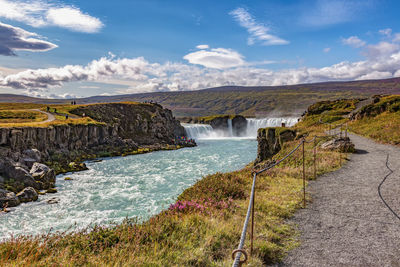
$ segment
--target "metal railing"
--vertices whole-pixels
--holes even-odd
[[[305,159],[305,143],[314,143],[313,148],[313,159],[314,163],[313,174],[315,180],[317,173],[317,138],[326,138],[327,136],[319,136],[315,135],[311,140],[306,140],[306,137],[303,137],[298,145],[294,147],[291,151],[279,160],[263,169],[253,172],[253,179],[250,198],[245,220],[244,222],[240,240],[238,247],[232,253],[232,258],[234,261],[232,265],[234,267],[238,267],[247,261],[248,257],[247,253],[244,247],[248,225],[251,217],[250,247],[250,257],[253,253],[254,227],[254,217],[255,195],[255,187],[257,178],[257,174],[258,175],[267,171],[273,168],[278,165],[284,161],[292,155],[302,146],[302,167],[303,189],[303,207],[306,208],[306,182]],[[342,128],[344,124],[346,126],[344,131],[347,138],[347,122],[340,125],[340,133],[334,134],[331,134],[332,128],[332,124],[328,123],[325,123],[320,120],[321,123],[325,124],[329,124],[329,129],[328,136],[333,136],[340,135],[342,138]],[[342,157],[340,152],[340,163],[341,165]],[[242,255],[244,255],[244,259],[240,260]]]

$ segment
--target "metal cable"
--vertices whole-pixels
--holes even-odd
[[[305,139],[301,139],[303,140],[291,151],[281,159],[276,162],[273,164],[261,170],[254,173],[250,199],[248,208],[245,220],[243,226],[243,230],[242,230],[240,242],[238,246],[237,250],[242,250],[244,245],[248,225],[251,213],[252,207],[254,205],[253,201],[254,199],[255,187],[257,175],[270,169],[274,167],[286,159],[296,151],[305,141]],[[242,254],[242,252],[238,251],[235,257],[235,259],[232,266],[236,267],[240,266],[240,258]]]
[[[381,193],[381,188],[383,184],[390,175],[394,173],[394,172],[389,166],[389,154],[387,154],[386,165],[387,168],[390,172],[385,176],[381,182],[378,187],[378,192],[379,196],[388,209],[393,213],[395,217],[397,217],[400,221],[400,216],[390,207],[383,197]]]
[[[253,202],[254,197],[253,199],[255,189],[255,185],[257,176],[257,173],[254,173],[252,188],[251,193],[250,200],[247,212],[245,221],[244,223],[240,241],[238,248],[238,250],[242,250],[244,245],[246,234],[250,216],[251,214],[252,207],[254,203]],[[234,267],[238,267],[240,262],[240,258],[242,254],[240,251],[238,252],[237,253],[234,262],[232,266]]]
[[[291,151],[281,159],[277,161],[273,164],[261,170],[256,172],[256,174],[259,174],[268,170],[274,167],[279,164],[286,159],[296,151],[297,151],[300,146],[301,146],[304,141],[305,143],[305,139],[301,139],[303,140]]]

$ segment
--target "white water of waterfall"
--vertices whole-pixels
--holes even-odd
[[[246,136],[256,137],[257,136],[257,132],[259,128],[274,127],[280,127],[284,123],[286,127],[290,127],[294,125],[298,122],[298,118],[292,117],[288,117],[284,118],[272,118],[252,119],[253,118],[246,119],[247,121]]]
[[[228,119],[228,135],[229,137],[233,137],[234,136],[233,133],[232,123],[232,119]]]
[[[184,126],[189,138],[198,139],[215,139],[238,138],[257,138],[257,131],[259,128],[272,127],[276,127],[281,126],[284,122],[286,127],[290,127],[297,123],[298,119],[297,117],[287,117],[285,118],[269,118],[253,119],[251,118],[247,119],[247,123],[246,130],[239,136],[234,136],[232,124],[232,120],[228,120],[228,129],[225,131],[218,130],[214,130],[210,125],[206,124],[181,124]]]

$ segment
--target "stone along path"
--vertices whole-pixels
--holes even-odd
[[[400,215],[400,148],[387,145],[378,144],[368,139],[351,134],[351,139],[356,146],[357,152],[349,157],[349,161],[342,169],[322,176],[310,183],[308,190],[312,197],[312,202],[308,204],[307,208],[299,211],[289,222],[296,224],[301,234],[301,245],[290,253],[279,266],[400,266],[400,222],[383,203],[378,194],[378,186],[390,171],[386,166],[387,155],[389,155],[389,166],[394,172],[386,179],[381,188],[382,196],[395,212]]]

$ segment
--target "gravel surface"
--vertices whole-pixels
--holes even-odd
[[[282,263],[276,266],[400,266],[400,222],[383,203],[378,194],[378,186],[386,175],[390,173],[386,166],[387,155],[389,154],[389,167],[394,171],[386,180],[381,189],[382,196],[391,207],[400,215],[400,149],[393,146],[378,144],[368,139],[351,134],[351,139],[356,146],[357,152],[350,156],[348,163],[340,170],[322,176],[309,184],[308,190],[313,200],[306,208],[297,212],[290,222],[296,225],[301,233],[301,245],[289,253]]]
[[[39,122],[36,123],[38,124],[42,124],[54,121],[55,120],[55,116],[53,114],[43,111],[42,111],[39,109],[32,109],[33,111],[37,111],[47,115],[48,116],[47,120]]]

